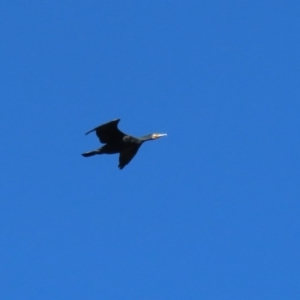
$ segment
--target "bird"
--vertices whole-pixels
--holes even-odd
[[[154,140],[167,135],[168,134],[154,133],[138,138],[124,133],[118,129],[118,124],[120,121],[120,119],[116,119],[109,122],[99,126],[87,132],[86,135],[92,132],[95,132],[101,143],[105,145],[95,150],[90,151],[82,153],[82,157],[88,157],[96,155],[105,154],[115,154],[119,153],[119,169],[123,169],[133,158],[136,154],[143,143],[147,141]]]

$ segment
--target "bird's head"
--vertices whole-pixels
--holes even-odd
[[[148,135],[147,135],[140,138],[140,141],[143,142],[154,140],[158,139],[159,138],[168,135],[166,134],[153,133]]]
[[[167,136],[167,134],[164,134],[154,133],[149,136],[151,136],[151,140],[152,138],[153,140],[164,136]]]

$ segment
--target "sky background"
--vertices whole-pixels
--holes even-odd
[[[0,6],[0,100],[1,143],[0,206],[0,298],[6,300],[49,299],[157,299],[263,299],[299,299],[300,289],[300,203],[299,181],[300,175],[300,100],[300,1],[175,1],[170,0],[132,1],[65,1],[14,1],[2,0]],[[100,147],[99,141],[94,134],[84,136],[85,132],[101,124],[120,117],[119,128],[126,133],[139,136],[155,132],[168,133],[167,137],[144,144],[130,164],[121,171],[117,168],[118,155],[108,155],[83,158],[80,153]]]

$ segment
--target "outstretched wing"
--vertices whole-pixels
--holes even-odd
[[[101,143],[117,143],[122,140],[125,135],[124,133],[119,130],[117,126],[120,120],[121,119],[117,119],[104,124],[99,126],[87,132],[86,134],[88,134],[94,131],[96,131],[96,135],[97,135]]]
[[[140,146],[140,144],[135,144],[130,147],[127,148],[120,152],[119,159],[119,168],[122,169],[131,161],[136,154]]]

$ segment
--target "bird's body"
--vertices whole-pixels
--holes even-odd
[[[119,168],[122,169],[130,162],[137,152],[142,144],[146,141],[152,140],[167,135],[165,134],[152,134],[139,138],[138,138],[125,134],[119,130],[117,126],[120,120],[121,119],[117,119],[97,127],[85,133],[88,134],[95,131],[101,143],[106,144],[99,149],[88,152],[81,154],[85,157],[87,157],[99,154],[113,154],[120,153],[119,160]]]

